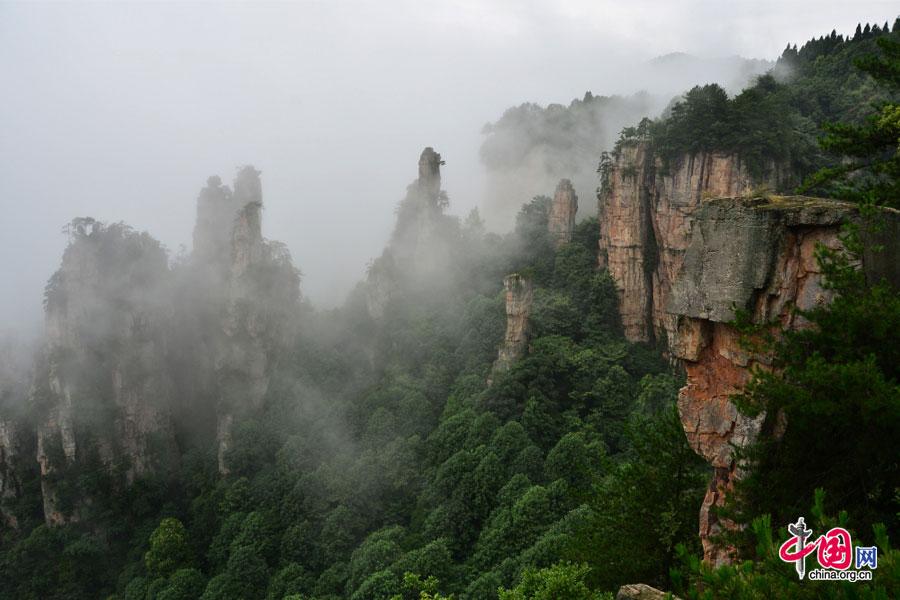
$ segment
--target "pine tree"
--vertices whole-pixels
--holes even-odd
[[[861,125],[839,123],[825,125],[826,135],[821,142],[822,148],[845,159],[839,166],[822,169],[806,180],[799,190],[804,191],[815,189],[844,199],[871,202],[896,207],[900,206],[900,150],[896,144],[900,134],[900,106],[895,102],[886,102]],[[876,41],[881,53],[860,58],[856,62],[856,66],[895,93],[900,89],[900,41],[883,36]]]
[[[772,371],[758,371],[737,401],[742,411],[748,414],[768,413],[765,431],[772,431],[782,414],[789,425],[781,437],[764,436],[741,456],[749,461],[748,476],[739,483],[729,514],[743,524],[760,514],[769,513],[779,522],[785,522],[803,508],[801,500],[820,487],[835,495],[859,530],[867,530],[878,521],[897,528],[896,489],[900,469],[895,458],[900,450],[900,390],[897,386],[900,368],[900,294],[887,282],[870,283],[858,267],[864,253],[878,250],[864,248],[862,227],[877,226],[877,222],[868,222],[850,230],[842,239],[845,251],[818,249],[817,257],[828,287],[836,293],[833,303],[803,313],[811,327],[787,332],[773,345]],[[850,158],[852,162],[817,173],[813,179],[839,182],[840,197],[900,206],[900,160],[896,144],[900,133],[900,104],[886,101],[863,125],[832,124],[822,147]],[[855,65],[894,92],[900,91],[900,42],[883,36],[876,41],[882,53],[858,60]],[[863,206],[861,214],[869,214],[871,207]]]

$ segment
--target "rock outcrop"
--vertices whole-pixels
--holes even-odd
[[[430,261],[435,258],[431,249],[443,211],[447,204],[446,194],[441,190],[441,175],[440,168],[444,163],[440,155],[430,147],[426,147],[421,154],[418,163],[418,178],[408,187],[406,196],[398,208],[396,225],[389,244],[392,256],[403,268],[418,271],[431,267]]]
[[[654,341],[672,334],[674,323],[665,311],[672,284],[679,271],[689,241],[693,216],[705,197],[743,196],[756,187],[776,188],[784,177],[773,167],[765,181],[754,181],[748,169],[737,156],[703,152],[683,158],[664,169],[662,161],[652,153],[646,143],[634,143],[621,148],[612,164],[600,195],[600,267],[608,269],[619,291],[621,317],[626,338],[633,341]]]
[[[615,600],[679,600],[679,598],[671,594],[645,584],[627,584],[620,587],[616,595]]]
[[[170,413],[173,386],[165,368],[164,323],[167,317],[167,256],[159,243],[120,224],[106,226],[89,219],[77,219],[70,227],[71,242],[63,255],[62,265],[48,283],[46,299],[46,344],[30,398],[37,416],[37,458],[41,471],[45,518],[50,525],[78,519],[79,506],[90,500],[85,498],[59,499],[56,479],[74,464],[97,460],[111,467],[122,464],[128,480],[174,462],[174,437]]]
[[[576,216],[578,208],[578,200],[574,189],[569,179],[562,179],[558,184],[551,202],[548,217],[548,230],[556,248],[571,241],[574,232]]]
[[[507,321],[505,336],[498,353],[498,357],[493,366],[492,375],[508,371],[512,365],[526,354],[528,349],[529,323],[533,300],[533,286],[531,278],[515,273],[505,277],[503,282],[505,291],[505,302]]]
[[[444,164],[439,153],[435,152],[432,147],[426,147],[420,155],[418,166],[418,178],[415,184],[417,191],[426,202],[433,206],[437,204],[441,191],[441,179],[440,166]]]
[[[294,310],[299,299],[299,277],[284,246],[263,239],[261,227],[262,189],[259,171],[250,165],[239,169],[231,190],[217,177],[211,177],[198,197],[197,220],[194,232],[193,266],[204,282],[203,291],[214,309],[215,329],[211,345],[203,348],[213,356],[211,361],[213,393],[216,397],[216,431],[219,471],[224,474],[229,472],[226,456],[232,440],[232,425],[236,416],[258,410],[267,389],[274,354],[290,335]]]
[[[35,438],[33,429],[29,428],[24,414],[26,407],[28,392],[30,350],[18,340],[11,338],[0,341],[0,524],[5,524],[13,528],[18,527],[19,519],[11,505],[21,496],[26,479],[34,479],[37,465],[34,461]]]
[[[246,199],[232,192],[230,188],[223,184],[220,176],[210,176],[207,181],[207,186],[201,190],[197,200],[196,220],[193,235],[193,247],[192,260],[206,264],[221,264],[231,253],[232,229],[238,213]],[[261,202],[261,189],[256,199]],[[251,176],[253,172],[247,171],[245,177]]]
[[[4,508],[21,493],[23,481],[40,478],[44,517],[48,525],[71,523],[89,516],[93,499],[76,475],[79,468],[107,468],[113,485],[124,485],[148,474],[163,475],[179,466],[176,429],[185,430],[179,418],[206,423],[198,428],[215,432],[221,473],[228,473],[226,456],[231,440],[231,425],[238,417],[259,408],[267,388],[274,356],[292,334],[299,298],[299,276],[284,246],[261,237],[261,187],[258,171],[248,166],[239,171],[232,191],[214,176],[200,195],[192,259],[172,270],[166,252],[155,239],[121,224],[106,225],[89,218],[75,219],[68,228],[70,239],[59,269],[46,287],[44,340],[34,367],[29,391],[8,388],[3,355],[0,361],[0,517],[15,526],[15,516]]]
[[[15,457],[19,454],[20,444],[18,440],[18,433],[16,424],[13,420],[2,419],[0,423],[0,506],[8,501],[18,496],[21,490],[18,474],[15,468]],[[18,518],[10,512],[3,510],[0,514],[4,523],[16,527]]]
[[[448,259],[450,244],[442,237],[446,234],[444,209],[449,205],[447,195],[441,188],[441,167],[444,163],[440,154],[430,147],[425,147],[418,160],[418,177],[407,189],[406,195],[398,207],[396,224],[389,242],[381,256],[374,260],[368,271],[365,289],[368,312],[374,319],[380,320],[392,299],[400,292],[434,287],[446,283],[445,270],[450,263]]]
[[[831,301],[831,292],[823,286],[823,277],[814,254],[818,244],[839,249],[842,225],[860,219],[856,205],[827,200],[798,197],[775,197],[754,200],[729,198],[705,201],[694,211],[692,231],[679,271],[667,296],[667,309],[672,325],[669,350],[685,367],[688,382],[679,394],[678,407],[689,445],[712,465],[714,473],[700,511],[700,534],[705,560],[716,565],[730,561],[730,549],[716,544],[715,536],[732,525],[715,515],[741,471],[733,456],[733,446],[742,447],[758,437],[764,416],[752,418],[740,414],[730,399],[748,382],[752,367],[768,368],[766,357],[754,355],[740,344],[740,335],[733,325],[736,309],[746,310],[755,324],[775,324],[783,329],[801,328],[805,322],[793,309],[807,310]],[[883,251],[864,256],[862,268],[872,280],[886,278],[900,286],[900,212],[885,209],[885,228],[872,234],[871,244],[883,246]]]

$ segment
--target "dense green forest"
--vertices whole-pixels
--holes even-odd
[[[841,122],[859,124],[871,113],[873,104],[889,100],[893,93],[855,66],[855,62],[878,52],[877,39],[898,35],[900,25],[895,21],[893,25],[867,25],[846,38],[833,30],[830,35],[808,41],[800,47],[788,45],[770,73],[758,78],[755,84],[731,98],[718,84],[697,86],[672,103],[660,120],[646,119],[636,126],[625,128],[618,141],[619,146],[643,140],[651,141],[655,152],[663,159],[664,168],[684,155],[714,151],[738,154],[754,175],[762,178],[777,167],[787,167],[796,182],[833,162],[834,157],[818,144],[825,124]],[[820,186],[806,191],[825,192]]]
[[[211,448],[194,447],[184,455],[178,478],[145,479],[105,497],[102,483],[82,483],[75,490],[94,489],[89,526],[37,527],[3,553],[5,597],[96,597],[97,589],[126,598],[282,598],[295,593],[305,597],[383,598],[404,593],[404,573],[438,578],[440,591],[476,598],[494,596],[499,587],[515,585],[523,569],[547,567],[591,554],[593,562],[617,564],[615,571],[578,572],[592,584],[608,590],[629,579],[664,584],[679,541],[695,546],[696,512],[705,479],[702,461],[689,450],[672,404],[679,382],[655,349],[627,343],[618,332],[614,286],[607,274],[596,272],[597,223],[594,218],[581,222],[572,242],[555,251],[547,233],[548,198],[538,198],[523,208],[515,232],[503,238],[484,233],[475,214],[463,225],[451,217],[443,220],[457,270],[438,293],[413,287],[392,302],[382,322],[373,325],[360,297],[335,313],[307,312],[295,345],[280,360],[261,415],[239,422],[227,459],[233,471],[227,479],[217,477]],[[498,283],[511,271],[531,274],[535,284],[532,349],[528,357],[486,384],[506,322]],[[601,531],[618,538],[625,530],[639,534],[630,550],[641,560],[623,560],[622,547],[580,549],[580,541]]]
[[[740,406],[745,412],[786,410],[791,425],[785,438],[748,448],[749,475],[729,510],[746,527],[734,542],[746,561],[716,569],[699,563],[698,512],[710,469],[689,447],[675,405],[684,376],[659,347],[628,342],[622,336],[614,281],[596,268],[599,228],[595,217],[580,221],[570,242],[556,248],[548,231],[549,198],[541,196],[523,204],[512,233],[487,233],[476,210],[463,220],[443,214],[445,197],[431,223],[441,244],[441,273],[423,284],[394,273],[392,298],[378,319],[368,311],[363,283],[341,308],[321,311],[303,302],[294,317],[297,327],[276,359],[260,410],[240,415],[227,451],[228,475],[219,475],[211,432],[197,427],[189,407],[179,433],[177,466],[124,483],[97,460],[66,474],[71,484],[60,493],[90,497],[79,522],[50,526],[43,523],[40,482],[32,470],[10,508],[20,519],[0,532],[0,597],[25,599],[218,600],[439,599],[609,599],[622,584],[644,582],[689,598],[888,598],[900,595],[900,553],[888,543],[900,539],[900,371],[900,295],[884,283],[865,281],[854,268],[861,236],[848,230],[846,252],[822,251],[820,259],[838,300],[808,315],[813,328],[768,341],[779,373],[758,373]],[[849,40],[834,34],[785,50],[775,70],[732,99],[715,85],[696,88],[672,105],[666,117],[624,131],[620,144],[649,139],[664,159],[706,150],[735,151],[762,171],[773,161],[789,163],[798,180],[837,162],[852,140],[867,168],[897,160],[897,22],[892,28],[867,26]],[[881,548],[874,583],[803,582],[776,556],[788,522],[809,509],[814,530],[840,522],[859,540]],[[493,368],[506,325],[502,280],[515,272],[534,282],[529,352],[507,369]],[[809,180],[814,191],[856,193],[868,204],[896,204],[897,170],[878,168],[867,176],[833,171]],[[142,255],[132,279],[146,284],[167,267],[158,244],[124,227],[95,225],[117,256]],[[818,146],[824,123],[838,121],[830,145]],[[401,204],[398,228],[419,217]],[[174,265],[175,278],[190,279],[186,265]],[[4,414],[25,410],[2,398]]]

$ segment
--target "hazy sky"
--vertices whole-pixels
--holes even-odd
[[[636,92],[630,64],[678,50],[712,58],[731,55],[775,59],[785,45],[832,31],[852,32],[858,21],[894,22],[897,2],[853,0],[707,1],[658,1],[439,2],[382,0],[374,2],[218,3],[0,3],[0,283],[0,328],[26,329],[40,320],[42,285],[58,264],[65,241],[59,230],[74,216],[91,216],[108,222],[123,221],[158,238],[174,252],[190,242],[197,193],[212,173],[230,182],[236,166],[251,163],[262,171],[265,204],[264,235],[287,243],[304,274],[303,292],[320,304],[336,302],[363,273],[368,260],[379,254],[393,223],[393,208],[415,175],[418,154],[425,145],[432,145],[445,157],[444,182],[455,214],[463,214],[481,201],[482,177],[478,156],[482,125],[499,117],[505,108],[525,101],[566,103],[590,89],[596,94]]]

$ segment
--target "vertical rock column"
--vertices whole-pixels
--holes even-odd
[[[38,467],[34,461],[35,449],[35,436],[26,412],[30,374],[29,361],[33,359],[27,345],[16,339],[10,338],[0,341],[0,524],[5,524],[12,528],[18,528],[18,519],[9,505],[22,495],[25,481],[33,476]]]
[[[550,208],[548,219],[548,230],[556,248],[561,246],[571,241],[575,226],[576,215],[578,208],[578,200],[570,180],[562,179],[557,186]]]
[[[421,195],[432,203],[436,202],[441,190],[441,179],[440,166],[444,164],[439,153],[438,153],[431,147],[426,147],[421,154],[418,163],[418,179],[416,183]]]
[[[33,435],[27,439],[21,423],[12,419],[0,419],[0,501],[4,504],[19,497],[22,491],[21,473],[19,471],[23,456],[29,449],[27,441],[33,441]],[[3,506],[0,510],[0,521],[13,528],[18,528],[18,518]]]
[[[239,418],[261,409],[275,357],[291,337],[299,294],[299,276],[284,248],[263,238],[261,229],[262,191],[260,172],[249,165],[239,170],[233,185],[233,191],[219,185],[218,178],[212,178],[198,199],[198,221],[195,230],[195,264],[201,271],[206,270],[215,275],[204,280],[216,317],[211,347],[206,349],[212,356],[212,377],[216,402],[216,437],[219,472],[228,474],[227,454],[232,445],[233,424]]]
[[[365,288],[367,308],[370,315],[375,321],[380,321],[393,298],[411,287],[430,287],[439,282],[441,273],[447,268],[449,247],[445,240],[441,238],[441,222],[444,217],[443,211],[447,203],[447,196],[441,189],[441,167],[444,163],[440,155],[431,147],[426,147],[420,155],[417,165],[417,179],[407,187],[406,195],[398,206],[396,223],[389,243],[380,257],[374,260],[368,271]]]
[[[507,325],[504,340],[499,350],[498,357],[493,366],[492,375],[508,371],[515,362],[520,359],[528,352],[529,322],[533,299],[533,285],[530,278],[515,273],[504,277],[505,299]]]
[[[234,189],[229,201],[221,205],[223,210],[234,211],[228,221],[223,221],[229,231],[227,278],[221,335],[214,364],[219,391],[217,435],[219,472],[228,473],[226,454],[231,444],[232,425],[236,414],[258,409],[268,387],[268,330],[262,310],[262,300],[254,274],[264,260],[264,243],[261,232],[262,193],[259,171],[248,165],[240,170],[234,182]]]
[[[619,311],[625,337],[631,341],[649,341],[652,330],[649,325],[653,296],[653,284],[648,267],[648,256],[652,256],[655,243],[650,218],[647,179],[650,175],[644,164],[649,160],[648,150],[643,144],[623,148],[617,158],[609,178],[609,184],[602,192],[599,209],[600,237],[599,241],[598,266],[606,269],[615,282],[619,298]]]

